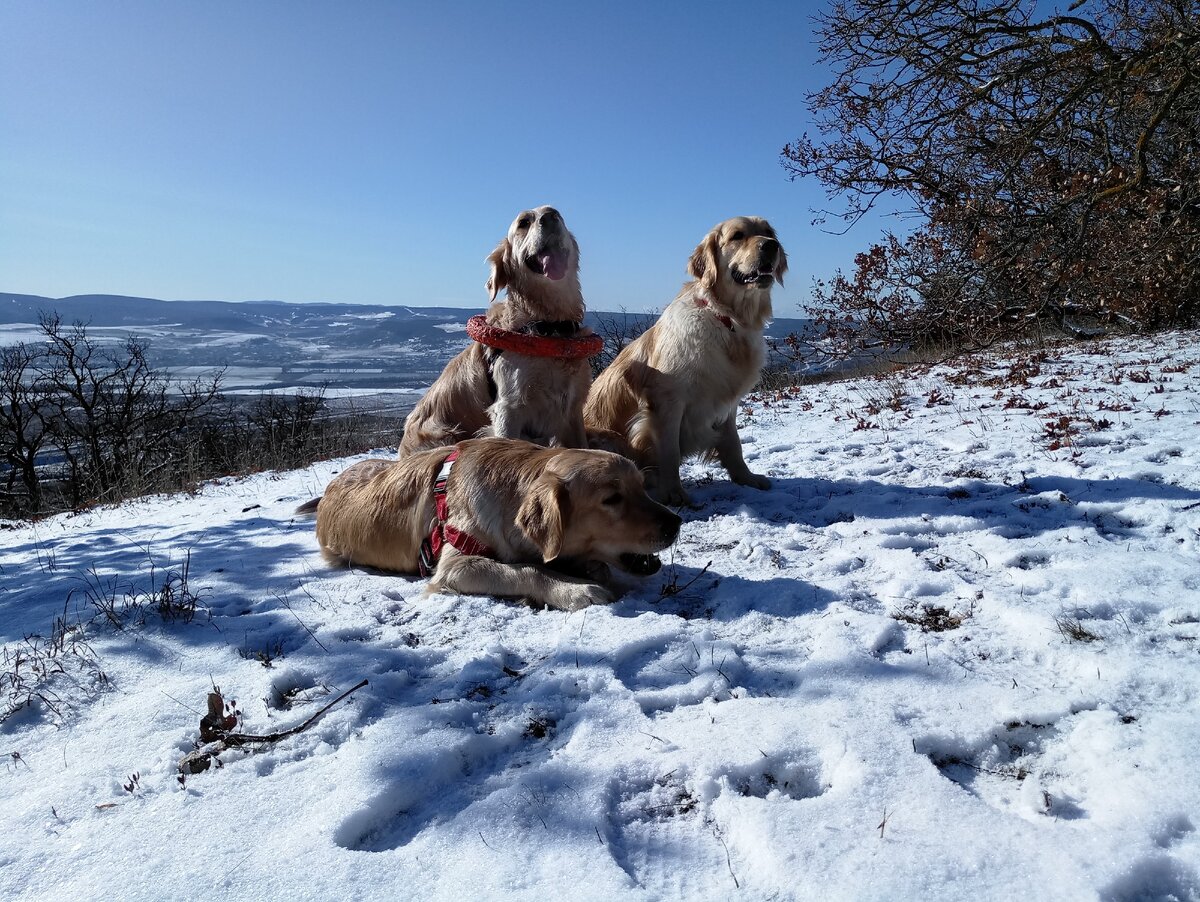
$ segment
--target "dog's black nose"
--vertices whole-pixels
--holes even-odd
[[[768,237],[763,239],[760,245],[760,260],[767,263],[773,263],[777,257],[780,249],[780,244],[776,239]]]
[[[674,542],[678,535],[682,522],[682,518],[678,515],[672,512],[668,511],[663,517],[661,525],[663,539],[669,544]]]

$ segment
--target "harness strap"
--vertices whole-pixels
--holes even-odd
[[[474,537],[447,523],[449,516],[446,488],[453,465],[459,453],[456,446],[445,459],[434,481],[435,521],[429,536],[422,542],[418,559],[418,566],[421,577],[430,577],[436,569],[443,548],[447,543],[464,555],[476,555],[494,558],[495,554],[491,548]]]

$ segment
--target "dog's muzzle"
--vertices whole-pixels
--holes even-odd
[[[779,260],[780,246],[776,239],[766,238],[760,243],[755,269],[745,273],[735,266],[732,273],[734,279],[738,284],[745,285],[756,283],[758,287],[767,287],[775,280],[774,272]]]

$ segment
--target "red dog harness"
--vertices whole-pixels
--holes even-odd
[[[593,334],[578,336],[550,336],[503,330],[487,323],[486,315],[480,314],[470,318],[467,323],[467,335],[478,343],[502,351],[510,351],[527,356],[567,359],[580,359],[594,356],[603,349],[603,337]]]
[[[446,497],[446,488],[451,470],[459,452],[456,446],[445,459],[434,483],[436,518],[429,537],[422,541],[418,560],[419,572],[422,577],[430,577],[436,569],[443,548],[447,543],[464,555],[476,555],[495,558],[492,549],[474,537],[448,524],[448,505]]]

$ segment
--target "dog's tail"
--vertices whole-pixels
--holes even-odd
[[[295,511],[295,515],[307,517],[316,515],[319,504],[321,500],[321,495],[306,502],[298,507]]]

